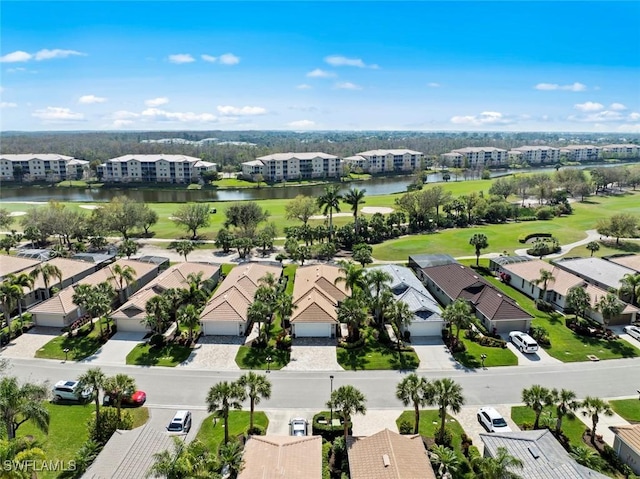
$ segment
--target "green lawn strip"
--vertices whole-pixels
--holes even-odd
[[[322,479],[331,479],[331,473],[329,467],[329,457],[332,446],[331,442],[323,440],[322,447]]]
[[[548,331],[551,347],[545,348],[549,355],[564,362],[589,361],[588,355],[594,355],[601,359],[616,359],[626,357],[635,357],[640,356],[640,350],[629,343],[620,339],[612,341],[580,336],[570,329],[566,327],[564,317],[557,313],[545,313],[538,311],[533,300],[509,285],[504,283],[490,275],[486,275],[486,270],[480,268],[479,273],[489,282],[517,302],[520,307],[533,316],[532,325],[542,327]],[[484,259],[480,261],[480,266],[488,267],[488,260]],[[460,263],[468,264],[476,262],[465,260]]]
[[[221,274],[226,277],[232,269],[236,267],[237,266],[236,264],[224,263],[221,266]]]
[[[68,405],[46,404],[46,408],[49,410],[50,418],[49,430],[48,434],[44,434],[29,421],[20,426],[17,432],[17,436],[32,436],[37,441],[37,445],[43,449],[46,461],[54,462],[60,461],[60,466],[69,464],[69,461],[73,459],[76,452],[88,438],[88,431],[87,424],[95,410],[94,403],[82,405]],[[61,471],[43,471],[38,473],[38,479],[51,479],[57,477]]]
[[[192,352],[191,348],[177,344],[167,344],[160,349],[144,343],[135,346],[129,353],[126,358],[126,365],[155,366],[174,367],[188,359]]]
[[[420,419],[419,434],[425,437],[434,438],[436,430],[440,427],[440,418],[438,410],[420,410]],[[452,445],[455,451],[457,452],[461,459],[465,460],[461,450],[462,436],[465,432],[457,420],[451,416],[447,414],[446,427],[452,434]],[[408,422],[413,428],[415,415],[413,410],[406,410],[400,415],[396,421],[398,427],[403,422]]]
[[[278,370],[287,365],[290,359],[290,352],[276,349],[275,347],[261,348],[246,346],[240,346],[240,347],[235,359],[236,364],[242,369],[266,370],[268,368],[274,370]],[[271,357],[271,361],[268,365],[267,357]]]
[[[285,293],[288,294],[293,294],[294,280],[295,276],[298,265],[290,264],[284,267],[283,273],[288,279],[286,288]]]
[[[220,189],[231,188],[258,188],[258,183],[250,181],[236,178],[224,178],[211,182],[214,186]],[[263,182],[260,186],[264,186]]]
[[[626,420],[632,423],[640,423],[640,401],[637,399],[627,399],[623,400],[614,400],[608,401],[616,413]]]
[[[195,438],[205,444],[210,451],[217,451],[224,439],[224,423],[223,419],[218,417],[214,414],[207,417],[203,422]],[[229,416],[228,431],[230,440],[238,436],[246,433],[249,427],[250,412],[246,411],[230,411]],[[254,414],[254,425],[258,426],[264,431],[266,431],[269,423],[268,419],[265,413],[257,410]]]
[[[412,370],[417,368],[419,364],[419,359],[415,351],[406,351],[398,352],[396,348],[392,346],[390,347],[374,339],[373,335],[367,331],[360,333],[366,335],[365,343],[362,347],[353,349],[337,348],[337,361],[344,369],[351,370]]]
[[[148,421],[149,417],[149,411],[147,407],[138,407],[136,408],[128,408],[127,410],[130,414],[133,420],[133,424],[132,428],[134,429],[143,425]]]
[[[465,345],[466,351],[454,354],[455,359],[460,362],[463,366],[471,368],[477,368],[481,367],[481,363],[480,354],[486,354],[485,367],[508,366],[513,366],[518,364],[518,358],[507,348],[500,348],[483,346],[466,338],[464,330],[460,332],[460,339]]]
[[[37,358],[65,360],[65,359],[77,361],[84,359],[94,354],[102,345],[100,338],[100,328],[98,322],[95,320],[93,329],[89,334],[82,336],[78,336],[76,332],[72,338],[65,335],[61,335],[51,340],[36,352],[35,357]],[[87,324],[80,329],[83,331],[91,327]],[[101,320],[104,328],[106,328],[106,320]],[[65,348],[69,350],[68,354],[64,353]]]
[[[573,419],[565,417],[562,424],[562,430],[569,440],[571,446],[586,445],[582,439],[584,433],[587,427],[579,418],[575,417]],[[535,414],[531,408],[524,406],[515,406],[511,408],[511,418],[521,429],[525,424],[532,428],[535,419]],[[552,405],[544,408],[540,421],[541,425],[548,426],[555,430],[556,416],[555,409]]]

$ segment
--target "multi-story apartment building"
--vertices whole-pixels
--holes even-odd
[[[600,158],[601,148],[591,145],[570,145],[560,149],[561,156],[565,156],[569,161],[594,161]]]
[[[344,158],[344,162],[350,164],[353,169],[359,168],[368,173],[379,173],[399,171],[413,171],[422,167],[423,152],[421,152],[405,149],[390,149],[386,150],[378,149],[357,153],[356,155]]]
[[[508,154],[510,162],[514,161],[520,163],[526,163],[530,165],[542,165],[555,164],[560,161],[560,149],[558,148],[546,146],[523,146],[521,147],[513,148]]]
[[[261,174],[266,181],[277,181],[294,179],[319,178],[335,177],[339,175],[340,171],[340,158],[336,156],[320,152],[307,152],[305,153],[278,153],[260,157],[253,161],[243,163],[242,168],[243,176],[249,179],[254,178],[256,174]]]
[[[451,152],[441,155],[441,159],[444,165],[458,168],[465,167],[473,169],[482,169],[486,167],[491,167],[504,166],[508,165],[509,155],[507,150],[493,147],[467,147],[465,148],[452,150]]]
[[[640,158],[640,146],[633,144],[610,144],[602,146],[602,154],[605,155],[616,158]]]
[[[74,180],[83,178],[88,169],[89,162],[71,157],[55,154],[4,154],[0,156],[0,179],[7,181],[36,181],[40,180],[51,181]]]
[[[203,172],[216,171],[216,164],[204,161],[198,158],[182,155],[144,155],[127,155],[111,159],[98,166],[98,176],[106,182],[155,182],[186,183],[200,179]]]

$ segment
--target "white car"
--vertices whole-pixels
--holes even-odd
[[[174,432],[187,433],[190,431],[192,420],[192,415],[190,411],[186,410],[177,411],[173,418],[167,427],[168,432]]]
[[[483,407],[478,410],[477,415],[478,423],[479,421],[488,432],[511,432],[511,428],[507,424],[504,418],[492,407]]]
[[[624,332],[635,339],[640,340],[640,327],[638,326],[629,325],[624,327]]]
[[[523,332],[517,331],[513,331],[509,333],[509,339],[521,352],[526,353],[533,353],[537,352],[539,347],[536,341],[528,334]]]
[[[54,401],[66,401],[85,402],[90,400],[92,394],[89,388],[80,391],[79,382],[74,380],[61,380],[55,384],[52,390]]]
[[[295,418],[290,421],[290,436],[308,436],[308,423],[306,419],[302,418]]]

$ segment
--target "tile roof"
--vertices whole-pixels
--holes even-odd
[[[4,154],[0,155],[0,160],[19,161],[28,161],[32,159],[37,159],[47,161],[51,161],[62,160],[66,161],[73,160],[73,157],[56,154],[38,154],[31,153],[27,154]]]
[[[264,162],[265,161],[285,161],[293,159],[309,160],[314,158],[329,159],[338,159],[338,157],[334,155],[328,154],[321,152],[289,152],[287,153],[277,153],[269,155],[261,156],[256,159]]]
[[[95,270],[96,266],[95,264],[80,260],[75,260],[57,257],[46,262],[46,264],[50,264],[58,267],[62,274],[62,280],[65,281],[68,279],[89,271]],[[35,281],[34,289],[45,288],[45,285],[41,275],[38,275]],[[49,287],[55,286],[59,282],[57,277],[49,280]],[[33,267],[23,272],[29,273],[37,267]]]
[[[514,471],[522,477],[529,479],[604,479],[608,477],[578,464],[565,450],[553,436],[549,430],[545,430],[512,432],[508,433],[495,433],[491,434],[481,433],[480,436],[485,446],[485,456],[487,453],[492,457],[496,456],[498,447],[505,447],[509,454],[523,461],[523,468]]]
[[[348,459],[351,479],[435,479],[435,475],[427,455],[422,439],[420,435],[401,435],[386,429],[368,437],[348,437]]]
[[[6,255],[0,255],[0,278],[4,278],[6,276],[10,274],[16,274],[29,268],[33,269],[32,268],[41,262],[37,260]]]
[[[318,436],[295,437],[287,436],[268,436],[251,436],[245,445],[243,456],[244,460],[244,466],[237,479],[320,479],[322,475],[322,438]]]
[[[584,280],[570,273],[539,259],[518,263],[507,264],[502,266],[504,270],[521,278],[529,282],[533,282],[540,278],[541,270],[550,271],[554,279],[549,281],[547,287],[548,291],[554,291],[559,294],[566,296],[569,290],[584,283]]]
[[[635,270],[635,272],[640,272],[640,255],[628,255],[630,256],[614,257],[608,258],[608,261],[612,262],[631,269]]]
[[[608,287],[616,289],[619,288],[621,278],[626,274],[634,274],[635,271],[615,263],[600,258],[592,257],[586,258],[563,259],[555,262],[558,267],[583,277],[589,281],[590,279]]]
[[[107,160],[109,162],[127,162],[131,160],[136,160],[142,162],[155,162],[160,160],[164,160],[170,162],[185,162],[194,163],[202,160],[200,158],[183,155],[174,155],[152,154],[137,154],[135,155],[126,155],[111,159]]]
[[[640,454],[640,424],[630,424],[632,425],[614,426],[610,427],[611,431],[638,454]]]
[[[407,154],[414,155],[422,155],[422,152],[406,149],[378,149],[376,150],[371,150],[363,152],[360,152],[355,155],[357,155],[365,157],[370,156],[385,156],[390,154],[393,155],[403,155]]]
[[[317,264],[299,267],[296,271],[293,293],[293,302],[297,307],[292,314],[291,322],[307,322],[334,323],[338,321],[337,309],[338,303],[347,297],[344,282],[334,283],[341,275],[339,267],[327,264]]]

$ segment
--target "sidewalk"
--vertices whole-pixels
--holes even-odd
[[[610,429],[611,426],[620,426],[629,425],[630,423],[614,412],[613,416],[599,415],[599,420],[596,429],[596,435],[602,435],[604,442],[609,446],[613,447],[615,435]],[[585,416],[582,413],[582,409],[575,414],[590,430],[592,426],[591,416]]]

